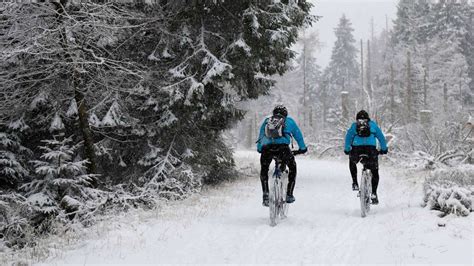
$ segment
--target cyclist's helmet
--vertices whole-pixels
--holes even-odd
[[[370,120],[369,115],[365,110],[362,110],[358,112],[356,116],[356,120],[363,119]]]
[[[277,105],[274,109],[273,111],[273,115],[281,115],[285,117],[287,117],[288,113],[288,111],[286,107],[282,105]]]

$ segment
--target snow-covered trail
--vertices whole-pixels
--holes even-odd
[[[106,230],[95,239],[90,239],[68,251],[59,249],[54,257],[44,263],[50,265],[59,265],[69,263],[82,264],[195,263],[295,263],[406,264],[462,264],[471,265],[473,261],[472,215],[468,218],[445,218],[446,227],[438,227],[439,217],[420,207],[421,197],[420,186],[390,174],[382,168],[379,195],[381,204],[373,207],[368,217],[361,219],[356,194],[349,189],[351,185],[347,163],[336,161],[323,161],[299,157],[297,185],[295,191],[296,202],[290,207],[288,219],[282,221],[275,227],[268,226],[268,209],[261,206],[261,191],[258,177],[248,178],[206,191],[183,202],[174,203],[156,213],[156,217],[142,217],[137,213],[102,225]],[[235,155],[240,160],[258,165],[257,153],[240,152]]]

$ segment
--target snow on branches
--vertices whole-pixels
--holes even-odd
[[[180,199],[197,190],[206,182],[217,182],[234,176],[232,153],[223,141],[221,133],[244,116],[236,105],[238,101],[257,97],[267,92],[273,83],[267,76],[287,71],[287,61],[295,55],[289,48],[295,42],[299,28],[312,22],[309,12],[310,4],[266,1],[255,4],[251,1],[222,1],[212,5],[199,1],[189,5],[179,2],[158,3],[151,5],[128,5],[119,1],[87,2],[68,1],[67,5],[52,1],[34,3],[20,2],[7,4],[1,9],[0,28],[0,82],[2,86],[0,113],[0,167],[10,183],[19,183],[15,195],[21,197],[20,203],[30,209],[29,215],[16,214],[28,225],[43,224],[48,229],[47,221],[77,219],[87,225],[100,212],[119,206],[125,209],[143,204],[147,206],[159,198]],[[20,142],[33,152],[23,158]],[[247,15],[250,9],[256,10],[254,19]],[[0,198],[0,206],[12,204]],[[253,35],[247,23],[252,18]],[[97,172],[101,174],[100,183],[96,176]]]
[[[53,213],[58,211],[59,204],[66,196],[86,200],[90,197],[89,190],[91,183],[96,176],[86,173],[87,160],[75,160],[76,151],[78,147],[70,144],[72,140],[68,137],[61,140],[52,139],[43,141],[46,145],[39,147],[43,152],[39,160],[33,160],[34,170],[38,177],[23,185],[21,189],[25,191],[29,203],[39,212],[45,214]]]
[[[162,197],[170,199],[180,199],[192,192],[196,192],[199,188],[201,184],[200,178],[192,171],[190,167],[184,164],[177,156],[177,152],[174,148],[174,141],[173,141],[164,155],[162,155],[162,150],[155,146],[149,144],[149,152],[139,162],[140,165],[151,167],[142,175],[141,181],[145,183],[142,195],[145,193],[152,194],[156,194]]]
[[[473,200],[472,196],[474,193],[474,165],[462,165],[454,168],[444,168],[434,171],[431,176],[425,181],[424,188],[425,197],[424,198],[425,206],[431,209],[442,211],[443,215],[452,214],[463,216],[468,216],[473,210]]]
[[[114,100],[108,111],[101,122],[100,125],[106,127],[111,127],[124,126],[128,124],[123,120],[123,113],[117,100]]]
[[[0,132],[0,189],[10,187],[14,187],[21,182],[24,177],[28,175],[28,168],[25,161],[26,156],[31,153],[28,149],[22,146],[18,137],[14,134],[4,132]]]

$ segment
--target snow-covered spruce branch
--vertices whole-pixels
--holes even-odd
[[[163,156],[160,157],[161,149],[150,144],[149,143],[150,151],[139,163],[145,166],[152,166],[143,175],[143,181],[145,182],[144,189],[140,194],[143,198],[148,195],[156,195],[163,196],[169,199],[179,199],[194,191],[200,187],[200,181],[191,170],[184,166],[182,162],[175,156],[176,152],[174,149],[175,141],[174,139]]]
[[[182,60],[183,61],[169,71],[174,77],[179,78],[184,78],[188,76],[188,75],[184,73],[192,73],[197,72],[200,74],[199,78],[204,85],[212,81],[214,77],[223,75],[227,71],[229,71],[233,68],[227,63],[223,62],[209,50],[206,44],[205,37],[208,32],[210,31],[206,31],[205,28],[203,21],[202,23],[200,36],[197,36],[198,42],[193,53]],[[189,63],[193,60],[201,60],[203,65],[206,65],[206,68],[202,70],[192,69],[192,65]],[[214,35],[216,33],[211,33]]]
[[[173,151],[174,139],[170,145],[165,155],[162,157],[158,156],[161,151],[162,150],[149,144],[151,150],[149,154],[143,159],[139,163],[145,166],[149,166],[152,165],[152,167],[144,173],[144,176],[148,176],[152,177],[148,179],[146,186],[148,190],[160,190],[160,185],[169,175],[175,169],[175,165],[177,162],[177,158],[172,155]]]

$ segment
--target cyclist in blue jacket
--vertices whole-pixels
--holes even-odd
[[[347,132],[345,139],[345,143],[344,154],[349,155],[349,166],[353,182],[352,187],[353,191],[358,191],[359,189],[357,178],[357,168],[356,164],[359,162],[360,154],[368,154],[370,159],[368,166],[372,173],[372,193],[371,198],[373,204],[378,204],[379,202],[377,194],[377,189],[379,181],[378,162],[377,140],[380,142],[380,154],[387,154],[388,150],[385,137],[381,130],[375,122],[370,120],[368,113],[364,110],[362,110],[356,114],[356,122],[351,125]]]
[[[294,137],[298,144],[299,149],[298,153],[302,154],[307,152],[307,148],[305,144],[303,136],[297,124],[292,118],[288,116],[288,112],[286,107],[282,105],[279,105],[274,108],[272,116],[265,119],[261,126],[257,143],[257,150],[261,155],[260,161],[261,165],[261,173],[260,175],[263,193],[263,205],[268,207],[269,203],[268,170],[274,156],[279,156],[287,166],[289,170],[286,203],[293,203],[295,200],[293,193],[295,185],[297,170],[295,158],[289,146],[291,142],[291,137]]]

